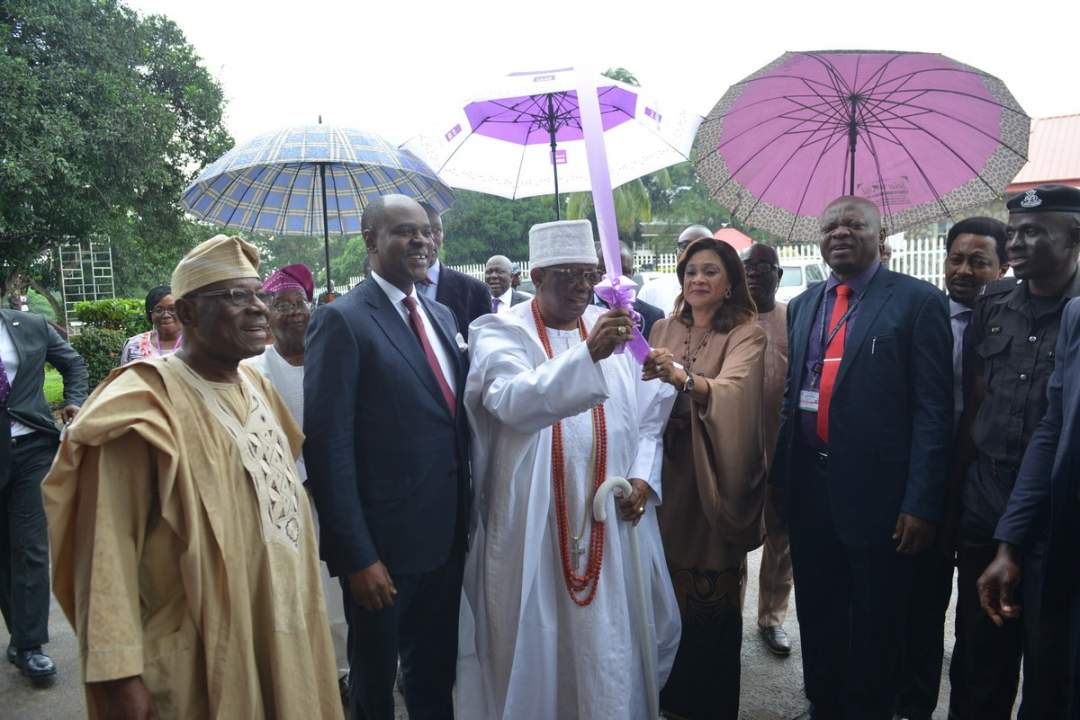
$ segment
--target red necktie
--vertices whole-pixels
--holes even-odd
[[[819,399],[816,428],[820,438],[827,443],[829,438],[829,414],[831,398],[844,350],[847,321],[846,319],[833,336],[824,351],[824,357],[819,389]],[[848,311],[851,288],[844,284],[840,284],[835,287],[836,297],[828,327],[830,334]]]
[[[403,301],[409,313],[410,324],[421,345],[429,366],[434,374],[452,416],[456,415],[456,404],[455,397],[443,373],[440,365],[427,336],[417,305],[415,298],[408,296]]]

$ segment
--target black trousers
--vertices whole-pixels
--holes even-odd
[[[464,563],[464,550],[458,547],[443,567],[422,574],[392,575],[397,592],[394,607],[378,611],[367,611],[355,603],[343,578],[344,603],[349,630],[348,636],[350,711],[352,720],[394,720],[394,690],[399,654],[405,682],[405,699],[409,717],[413,720],[448,720],[453,718],[452,692],[455,679],[458,641],[458,618]]]
[[[9,456],[8,483],[0,492],[0,608],[14,648],[27,649],[48,643],[49,575],[48,533],[41,489],[41,483],[53,460],[58,443],[57,437],[41,432],[16,438]]]
[[[1000,628],[993,624],[981,608],[976,588],[977,580],[996,555],[998,543],[981,541],[961,537],[958,549],[958,590],[956,616],[956,637],[950,669],[950,720],[1010,720],[1017,692],[1024,639],[1023,621],[1007,622]]]
[[[802,472],[790,490],[790,536],[806,695],[813,705],[814,720],[892,720],[903,650],[912,568],[911,558],[897,554],[891,538],[887,536],[880,543],[858,548],[843,544],[837,535],[829,506],[826,466],[810,452],[799,452],[794,459]]]
[[[934,546],[913,558],[913,576],[908,608],[907,647],[901,674],[900,689],[897,700],[897,715],[914,720],[930,720],[938,702],[944,653],[946,616],[953,589],[954,564]]]

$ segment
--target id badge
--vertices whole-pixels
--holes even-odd
[[[800,391],[799,400],[799,408],[801,411],[817,413],[819,406],[819,390],[814,390],[804,389]]]

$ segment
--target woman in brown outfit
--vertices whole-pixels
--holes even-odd
[[[732,247],[714,238],[702,238],[689,245],[678,262],[677,275],[682,289],[672,316],[655,324],[649,342],[654,348],[644,365],[644,379],[658,378],[681,390],[666,431],[659,522],[668,565],[679,604],[683,626],[682,639],[669,680],[661,695],[661,707],[671,717],[737,719],[740,681],[742,571],[747,552],[761,544],[761,521],[766,479],[766,463],[762,421],[765,333],[755,321],[756,311],[748,290],[742,264]]]

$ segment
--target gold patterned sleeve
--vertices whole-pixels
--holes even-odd
[[[79,498],[75,513],[76,537],[73,562],[76,633],[79,639],[85,682],[96,682],[140,675],[143,670],[143,641],[139,573],[156,483],[150,447],[137,433],[128,432],[99,447],[88,447],[79,471]]]
[[[763,416],[764,356],[767,342],[765,333],[756,323],[750,322],[737,327],[731,332],[719,372],[715,377],[707,378],[708,400],[704,405],[696,406],[691,426],[695,471],[702,508],[711,525],[717,528],[731,542],[752,547],[761,542],[761,520],[765,489],[766,463]]]

